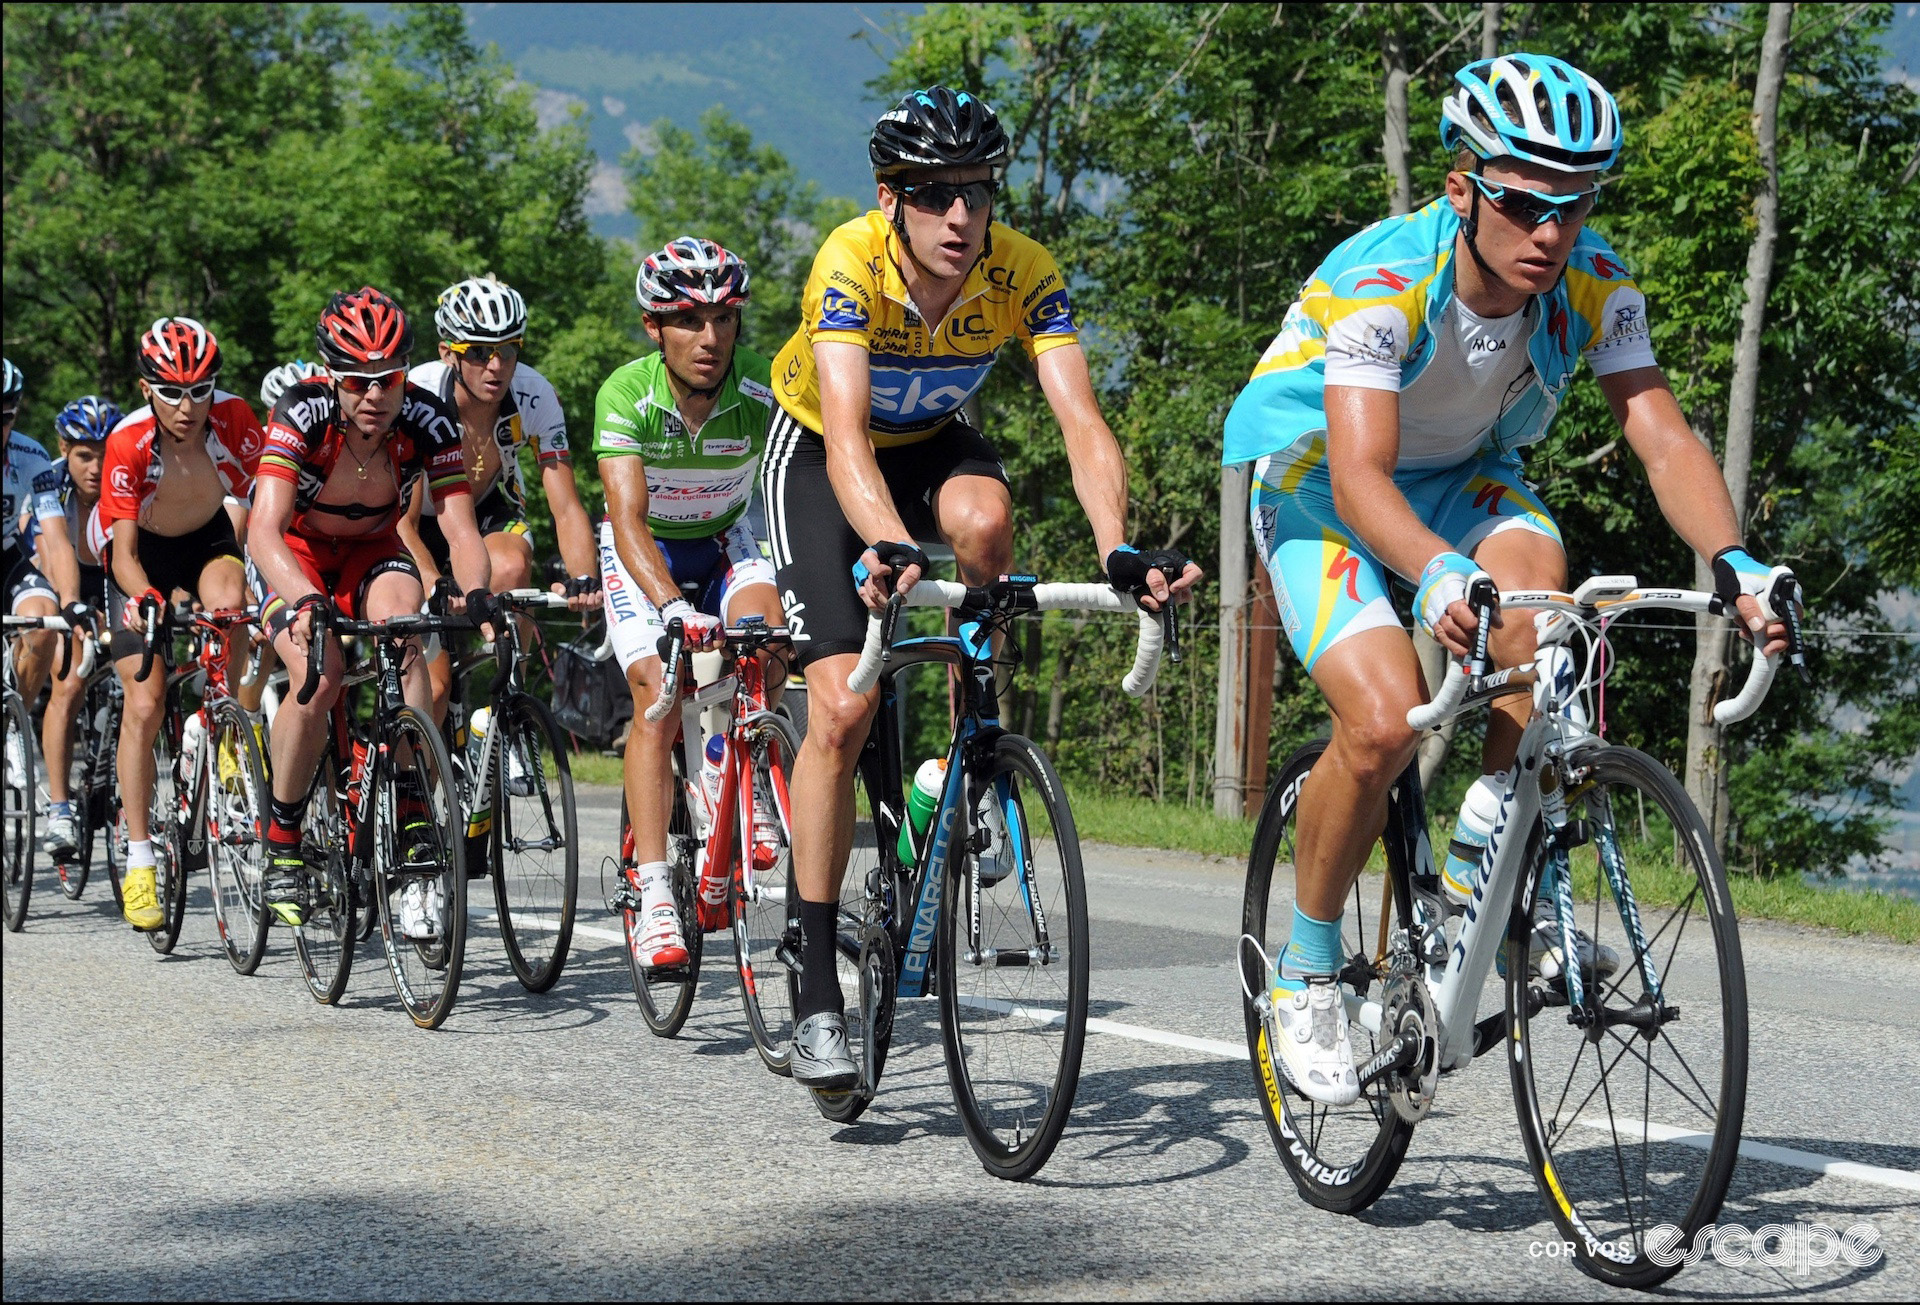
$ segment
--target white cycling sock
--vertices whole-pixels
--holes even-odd
[[[637,865],[633,874],[642,894],[643,913],[649,913],[655,908],[662,905],[672,906],[671,869],[667,861],[656,861]]]
[[[155,868],[157,863],[153,849],[151,839],[141,840],[130,839],[127,848],[127,861],[130,868],[144,867]]]

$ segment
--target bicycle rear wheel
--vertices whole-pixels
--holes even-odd
[[[1064,1129],[1076,1093],[1085,1035],[1089,973],[1089,929],[1077,833],[1062,785],[1047,758],[1033,743],[1015,734],[996,739],[990,770],[968,777],[968,813],[957,837],[947,862],[938,951],[941,1022],[950,1086],[971,1146],[988,1172],[1010,1181],[1030,1177],[1046,1164]]]
[[[644,967],[637,957],[635,943],[644,922],[640,912],[632,909],[622,911],[628,965],[641,1013],[650,1030],[660,1037],[675,1037],[687,1020],[697,988],[704,941],[699,919],[694,863],[698,842],[686,800],[686,782],[676,774],[669,827],[668,848],[672,890],[688,955],[682,965]],[[629,854],[633,843],[624,799],[622,807],[622,847]]]
[[[80,900],[88,881],[95,829],[92,783],[96,740],[96,728],[94,691],[90,685],[85,694],[70,734],[68,794],[75,824],[74,852],[54,863],[63,893],[70,900]]]
[[[1696,1232],[1717,1218],[1737,1156],[1744,1114],[1748,1028],[1743,960],[1725,873],[1706,826],[1678,781],[1656,760],[1632,748],[1609,746],[1571,759],[1566,798],[1570,825],[1563,872],[1536,839],[1529,883],[1510,921],[1507,957],[1528,956],[1528,963],[1507,965],[1511,1079],[1530,1165],[1579,1267],[1608,1284],[1646,1289],[1671,1277],[1685,1260],[1658,1264],[1651,1256],[1691,1246]],[[1542,895],[1551,920],[1554,873],[1567,873],[1580,929],[1618,956],[1619,970],[1604,978],[1587,966],[1581,1005],[1571,1006],[1565,978],[1540,979],[1530,904]]]
[[[184,823],[179,796],[175,760],[177,751],[171,723],[163,722],[153,744],[154,781],[148,815],[150,839],[156,861],[155,878],[156,895],[164,913],[161,927],[145,935],[153,949],[162,955],[171,954],[178,941],[184,921],[187,893],[187,873],[182,854]]]
[[[333,782],[340,767],[330,740],[307,799],[303,827],[298,899],[304,924],[293,929],[295,949],[309,992],[322,1004],[337,1004],[347,986],[357,942],[351,842]]]
[[[553,986],[565,966],[575,921],[579,856],[576,809],[570,765],[564,742],[545,705],[528,695],[511,697],[493,717],[492,730],[500,744],[492,775],[477,779],[492,786],[494,823],[492,849],[494,893],[502,939],[513,971],[527,992],[544,992]]]
[[[1389,1074],[1374,1080],[1350,1106],[1328,1108],[1301,1094],[1281,1073],[1268,1046],[1266,1025],[1257,1007],[1243,996],[1243,1014],[1253,1073],[1271,1139],[1304,1200],[1335,1213],[1354,1214],[1370,1206],[1392,1181],[1404,1159],[1413,1128],[1389,1103]],[[1243,933],[1257,941],[1269,960],[1277,958],[1291,934],[1298,814],[1304,784],[1327,745],[1323,738],[1303,746],[1287,760],[1265,799],[1250,854],[1243,907]],[[1373,959],[1379,942],[1381,887],[1365,874],[1356,884],[1342,919],[1341,951],[1350,960],[1342,975],[1342,992],[1379,996]],[[1243,938],[1238,959],[1243,985],[1255,993],[1266,993],[1272,977],[1252,955]],[[1356,1066],[1368,1063],[1384,1045],[1382,1038],[1352,1019],[1349,1033]],[[1377,840],[1369,863],[1384,862],[1384,844]]]
[[[444,1023],[456,999],[463,968],[467,920],[467,883],[462,822],[450,759],[438,730],[427,717],[412,707],[401,707],[386,721],[369,783],[375,783],[372,842],[383,942],[396,992],[415,1025],[432,1030]]]
[[[20,696],[9,688],[4,699],[4,736],[0,758],[4,792],[4,806],[0,813],[6,857],[4,873],[5,895],[5,924],[9,932],[19,932],[24,925],[32,886],[33,863],[36,852],[35,750],[31,719]],[[11,655],[11,644],[0,655]]]
[[[733,938],[743,1006],[755,1048],[768,1069],[777,1075],[788,1075],[794,1009],[780,949],[797,958],[798,932],[787,887],[791,860],[790,813],[787,782],[799,744],[791,724],[777,716],[768,716],[750,727],[748,735],[750,790],[742,795],[736,848],[745,850],[729,880]],[[778,831],[777,842],[764,847],[755,841],[756,822]]]
[[[266,792],[265,770],[253,724],[237,702],[229,700],[217,705],[205,763],[202,837],[206,838],[214,918],[226,955],[236,972],[251,976],[264,954],[271,918],[264,901],[265,861],[264,839]]]

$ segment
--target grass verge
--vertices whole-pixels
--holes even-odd
[[[1083,840],[1242,859],[1251,847],[1255,822],[1245,818],[1222,819],[1203,808],[1153,802],[1071,787],[1071,797],[1076,825]],[[1739,916],[1827,928],[1851,934],[1881,937],[1908,944],[1920,942],[1920,903],[1875,892],[1822,888],[1791,877],[1764,879],[1735,874],[1729,886]],[[572,759],[575,782],[615,786],[621,783],[621,761],[595,753],[576,753]],[[1635,865],[1635,893],[1651,904],[1674,900],[1647,867]],[[1445,829],[1436,828],[1432,845],[1441,848],[1452,827],[1449,821]]]

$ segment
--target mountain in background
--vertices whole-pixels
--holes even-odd
[[[818,181],[826,192],[870,202],[873,188],[864,148],[874,120],[886,105],[871,95],[865,84],[884,70],[894,19],[924,6],[829,4],[501,4],[465,5],[474,38],[495,44],[523,81],[533,85],[543,126],[561,123],[576,105],[585,110],[590,142],[601,161],[588,209],[601,235],[630,237],[634,232],[621,160],[631,147],[651,148],[651,124],[663,117],[692,130],[702,113],[718,104],[790,159],[801,177]],[[387,4],[347,5],[382,21]]]

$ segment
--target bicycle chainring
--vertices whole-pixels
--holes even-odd
[[[1436,1008],[1423,978],[1417,974],[1395,973],[1388,978],[1382,993],[1382,1040],[1389,1041],[1407,1033],[1415,1036],[1417,1049],[1411,1066],[1387,1074],[1387,1099],[1396,1113],[1409,1124],[1421,1122],[1429,1111],[1437,1089],[1439,1020]]]

